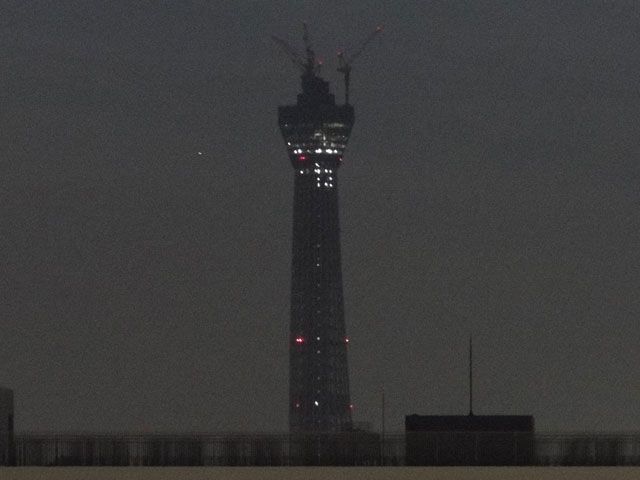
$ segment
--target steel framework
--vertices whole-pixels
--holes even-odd
[[[289,397],[289,424],[291,433],[335,433],[349,431],[351,427],[351,408],[347,360],[347,347],[349,340],[346,335],[343,301],[338,208],[338,172],[354,121],[354,111],[350,105],[336,105],[334,95],[330,93],[328,83],[318,76],[313,51],[308,47],[302,75],[302,90],[295,105],[279,107],[279,124],[294,172],[293,242],[291,288]],[[312,455],[322,455],[326,447],[319,438]]]

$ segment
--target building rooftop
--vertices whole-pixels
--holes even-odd
[[[407,432],[414,431],[429,431],[433,432],[440,431],[507,431],[512,432],[516,431],[531,432],[534,430],[534,418],[530,415],[423,415],[413,414],[405,416],[405,429]]]

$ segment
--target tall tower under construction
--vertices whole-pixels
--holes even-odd
[[[345,105],[337,105],[328,83],[319,76],[313,52],[307,44],[306,59],[300,63],[302,70],[302,92],[297,95],[297,104],[279,107],[279,126],[285,141],[294,176],[293,237],[291,291],[289,396],[289,430],[294,433],[336,433],[351,430],[351,408],[347,356],[348,338],[346,334],[343,302],[338,205],[338,172],[354,121],[354,109],[345,101]]]

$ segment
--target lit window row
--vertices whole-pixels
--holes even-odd
[[[301,169],[297,171],[300,174],[309,174],[311,170],[307,169]],[[323,174],[322,170],[318,169],[314,169],[313,171],[316,175],[323,175]],[[326,178],[330,181],[334,180],[332,176],[330,175]],[[315,181],[321,181],[321,177],[317,176]]]
[[[323,154],[321,153],[332,154],[339,154],[344,148],[340,149],[336,148],[335,149],[329,148],[321,149],[323,148],[318,148],[314,149],[310,148],[302,149],[304,148],[297,148],[293,150],[294,155],[295,154],[310,153]]]

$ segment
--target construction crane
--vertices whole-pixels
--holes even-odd
[[[300,70],[304,74],[318,74],[323,62],[315,59],[315,53],[312,49],[308,30],[306,22],[303,25],[303,41],[304,43],[306,56],[299,55],[299,52],[285,41],[273,35],[271,37],[283,50]]]
[[[366,47],[376,36],[382,30],[382,26],[377,26],[375,30],[364,40],[354,54],[348,57],[342,51],[338,52],[339,66],[337,71],[344,75],[345,89],[345,104],[349,104],[349,94],[350,74],[353,62],[360,56]]]

